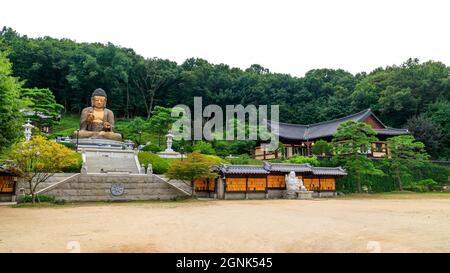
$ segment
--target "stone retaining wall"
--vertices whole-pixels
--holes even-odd
[[[42,194],[56,197],[58,199],[68,201],[121,201],[144,200],[172,200],[178,198],[184,197],[185,195],[168,185],[168,184],[157,179],[153,179],[153,176],[136,174],[120,174],[102,173],[100,174],[83,174],[66,182],[62,183],[55,188],[48,191]],[[113,185],[123,185],[123,194],[116,196],[112,194],[111,189]]]

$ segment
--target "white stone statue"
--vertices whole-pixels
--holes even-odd
[[[305,187],[303,182],[302,179],[298,179],[294,171],[291,171],[287,176],[285,181],[286,185],[286,190],[289,191],[307,191],[306,187]]]
[[[296,176],[295,172],[293,171],[291,171],[286,177],[285,182],[286,186],[286,190],[289,191],[298,191],[300,186],[300,184],[299,180]]]

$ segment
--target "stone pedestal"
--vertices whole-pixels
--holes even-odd
[[[163,152],[158,152],[157,155],[163,158],[181,158],[182,156],[181,154],[172,150],[173,151],[167,151],[167,150]]]
[[[305,200],[306,199],[312,199],[313,197],[312,198],[313,191],[298,191],[296,192],[297,196],[297,199]]]
[[[297,191],[293,190],[285,190],[283,196],[286,199],[297,199]]]

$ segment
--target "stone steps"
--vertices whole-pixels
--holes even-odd
[[[88,173],[97,173],[106,172],[122,172],[135,173],[139,173],[139,170],[137,166],[136,162],[134,158],[123,158],[105,157],[88,156],[86,159],[86,165]]]
[[[166,176],[162,175],[157,175],[153,174],[155,178],[160,180],[163,181],[168,184],[172,187],[183,193],[187,196],[191,196],[192,194],[192,187],[185,182],[180,180],[169,180]]]

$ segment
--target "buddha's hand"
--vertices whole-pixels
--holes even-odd
[[[110,123],[105,121],[104,123],[103,121],[103,130],[106,131],[111,131],[111,125]]]
[[[95,117],[93,112],[89,112],[87,116],[86,120],[88,123],[92,123],[94,121]]]

